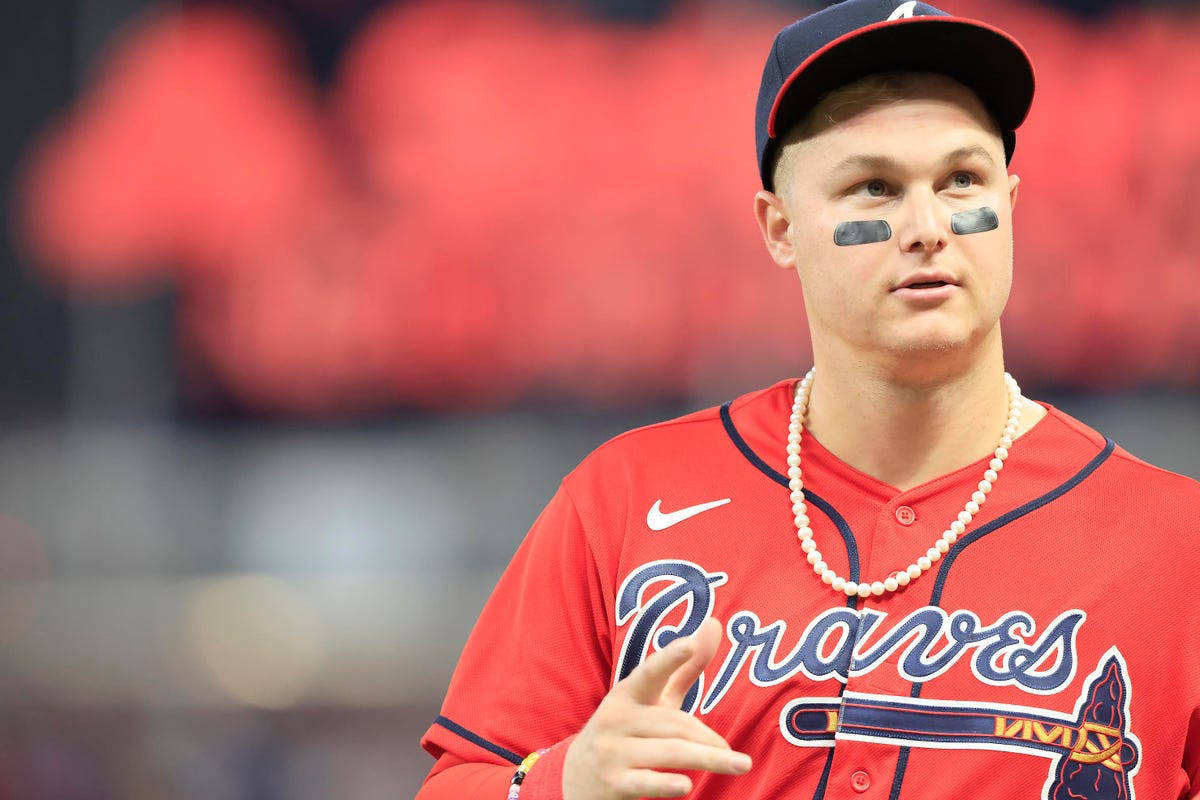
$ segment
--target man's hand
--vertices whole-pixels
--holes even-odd
[[[607,694],[566,753],[563,770],[563,800],[625,800],[644,797],[680,797],[693,789],[688,776],[656,770],[700,770],[725,774],[744,774],[752,767],[749,756],[733,751],[725,740],[696,717],[681,710],[684,697],[716,653],[721,637],[721,624],[708,617],[694,635],[676,640],[662,650],[651,655]]]

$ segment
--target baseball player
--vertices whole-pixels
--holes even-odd
[[[436,761],[419,799],[610,800],[636,797],[1067,800],[1200,798],[1200,484],[1144,463],[1060,410],[1027,399],[1004,370],[999,319],[1012,279],[1012,217],[1019,181],[1006,169],[1033,96],[1033,71],[1023,47],[1001,30],[915,2],[847,0],[784,28],[770,48],[755,118],[762,190],[753,198],[756,216],[772,260],[799,275],[812,336],[814,371],[710,409],[624,434],[601,446],[565,479],[515,555],[468,640],[440,713],[421,742]]]

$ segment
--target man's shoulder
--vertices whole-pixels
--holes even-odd
[[[1111,474],[1124,485],[1127,500],[1136,502],[1164,496],[1194,502],[1196,511],[1200,514],[1200,482],[1190,477],[1150,463],[1138,457],[1122,446],[1114,442],[1106,465]],[[1055,419],[1081,437],[1105,448],[1110,440],[1105,435],[1058,408],[1047,406],[1049,412]]]

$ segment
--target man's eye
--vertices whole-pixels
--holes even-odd
[[[887,186],[882,180],[873,180],[867,182],[864,187],[868,195],[874,197],[881,197],[885,195],[887,191]]]
[[[972,187],[976,182],[972,174],[964,172],[959,172],[954,175],[952,180],[954,188],[959,189],[967,189]]]

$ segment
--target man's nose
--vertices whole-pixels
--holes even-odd
[[[904,252],[921,252],[930,253],[937,252],[945,248],[949,233],[949,219],[936,194],[930,189],[910,190],[906,195],[901,212],[898,229],[899,243]]]

